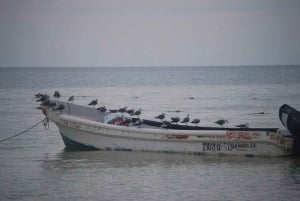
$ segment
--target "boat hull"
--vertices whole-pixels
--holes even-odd
[[[59,129],[66,147],[76,148],[122,151],[147,151],[171,153],[200,154],[210,154],[231,155],[254,156],[282,156],[291,154],[291,150],[282,148],[281,146],[267,142],[261,141],[229,140],[217,140],[212,137],[210,141],[209,138],[194,140],[190,140],[186,139],[182,136],[171,139],[167,138],[163,139],[148,138],[148,139],[130,136],[125,136],[111,135],[109,130],[101,132],[93,132],[70,127],[58,123],[57,125]]]

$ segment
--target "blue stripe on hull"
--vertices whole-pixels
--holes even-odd
[[[88,145],[74,141],[67,137],[60,131],[61,136],[66,147],[66,148],[83,150],[101,150],[90,145]]]

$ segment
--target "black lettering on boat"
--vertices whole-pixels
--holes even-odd
[[[255,149],[256,148],[256,144],[254,143],[215,143],[203,142],[202,145],[202,151],[205,152],[225,151],[231,152],[232,151],[247,151],[251,149]]]

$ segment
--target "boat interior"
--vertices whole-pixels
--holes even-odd
[[[150,120],[146,119],[132,118],[128,122],[125,118],[120,118],[123,114],[115,115],[115,119],[111,119],[107,120],[107,117],[112,113],[108,112],[101,112],[93,107],[83,106],[75,104],[69,102],[65,102],[57,100],[51,100],[51,102],[56,102],[56,105],[64,105],[64,109],[60,111],[62,114],[66,114],[68,115],[99,122],[113,124],[128,126],[140,127],[145,128],[162,128],[166,129],[187,130],[212,130],[247,131],[260,131],[277,132],[278,128],[246,128],[224,127],[207,127],[201,126],[187,125],[171,123],[165,124],[161,121]],[[49,110],[55,110],[50,108],[46,108]],[[125,115],[122,116],[125,117]]]

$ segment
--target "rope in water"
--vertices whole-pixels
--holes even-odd
[[[0,140],[0,144],[1,143],[8,140],[12,139],[23,134],[27,132],[38,125],[39,124],[43,122],[44,125],[46,129],[49,128],[48,119],[46,118],[42,119],[44,120],[39,121],[31,126],[31,127],[28,128],[19,133],[4,139]]]

